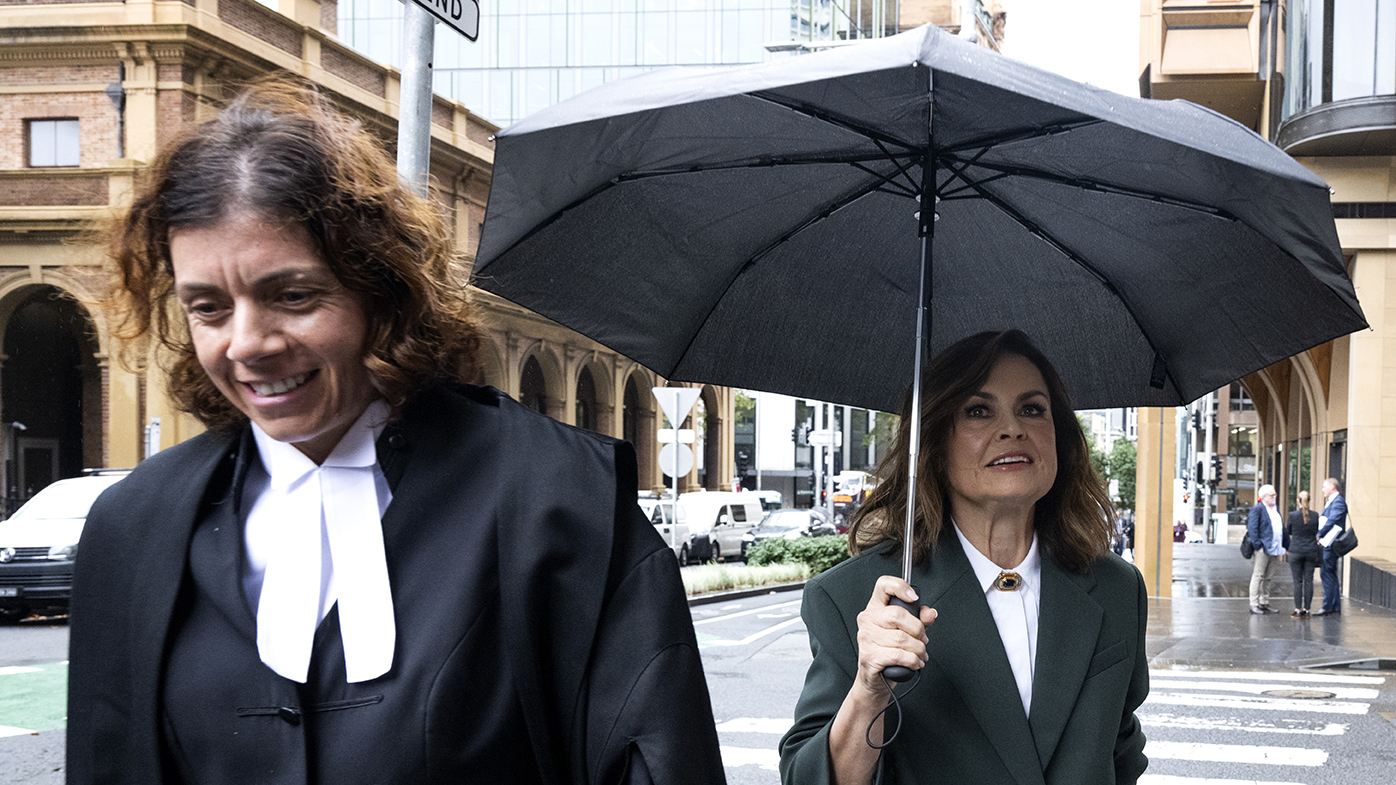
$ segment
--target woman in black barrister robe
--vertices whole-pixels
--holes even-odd
[[[171,398],[209,431],[150,458],[97,500],[82,536],[71,609],[68,783],[154,783],[720,783],[723,777],[708,695],[674,558],[637,508],[635,458],[630,445],[568,427],[526,410],[493,389],[459,384],[474,377],[479,341],[455,252],[433,207],[404,189],[376,139],[309,88],[269,80],[240,95],[216,120],[185,131],[150,165],[130,210],[112,231],[110,314],[117,333],[143,353],[152,337],[168,366]]]

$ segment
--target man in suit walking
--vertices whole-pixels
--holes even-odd
[[[1322,490],[1325,500],[1325,507],[1320,517],[1319,540],[1323,547],[1320,573],[1323,590],[1323,606],[1312,615],[1334,615],[1341,613],[1340,600],[1341,591],[1338,574],[1338,565],[1340,557],[1332,546],[1338,537],[1343,534],[1347,526],[1347,509],[1345,501],[1339,491],[1339,480],[1331,477],[1323,481]]]
[[[1273,485],[1266,484],[1258,490],[1259,501],[1251,510],[1248,517],[1247,536],[1254,547],[1253,570],[1249,591],[1250,612],[1256,615],[1279,612],[1269,606],[1271,577],[1280,558],[1286,551],[1288,533],[1276,505],[1277,494]]]

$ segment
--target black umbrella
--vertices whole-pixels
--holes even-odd
[[[671,379],[759,389],[884,410],[895,409],[927,354],[981,330],[1022,329],[1045,351],[1081,407],[1178,405],[1259,368],[1366,325],[1342,260],[1325,184],[1250,129],[1192,103],[1137,100],[1080,84],[978,48],[928,26],[899,36],[753,67],[659,71],[608,84],[534,115],[498,134],[490,198],[475,271],[475,284],[584,334]],[[928,347],[919,316],[930,310]]]

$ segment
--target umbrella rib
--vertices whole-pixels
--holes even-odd
[[[753,98],[776,104],[790,110],[852,132],[874,141],[880,141],[910,151],[917,150],[916,146],[894,138],[871,127],[863,125],[850,118],[839,116],[820,109],[817,109],[806,103],[777,97],[767,92],[755,92],[746,94]]]
[[[950,160],[965,165],[955,173],[966,183],[974,182],[963,174],[963,169],[974,166],[997,172],[1002,175],[1037,179],[1091,191],[1128,197],[1196,211],[1234,221],[1235,217],[1223,209],[1198,202],[1155,194],[1081,178],[1071,178],[1021,166],[990,163],[979,161],[964,161],[950,156]]]
[[[884,192],[914,198],[920,195],[915,191],[907,188],[899,183],[896,183],[893,176],[885,175],[859,163],[855,163],[851,165],[868,174],[881,179],[881,184],[878,189]],[[881,185],[893,186],[887,189],[882,188]]]
[[[896,162],[895,154],[884,155],[872,154],[858,155],[794,157],[780,156],[764,156],[755,160],[728,162],[663,169],[641,170],[623,173],[613,178],[607,185],[659,177],[739,169],[799,165],[856,164],[889,160]],[[906,154],[899,157],[916,158],[914,154]]]
[[[906,166],[902,165],[892,153],[878,140],[873,140],[876,145],[887,155],[887,160],[897,167],[910,186],[909,190],[911,195],[919,197],[921,188]]]
[[[1162,354],[1149,336],[1138,316],[1127,300],[1112,282],[1079,254],[1050,233],[1020,213],[1004,200],[988,191],[976,183],[970,183],[971,187],[975,188],[985,200],[992,204],[1032,234],[1047,243],[1098,280],[1117,300],[1131,317],[1143,338],[1156,355],[1156,364],[1162,359]]]
[[[1024,129],[1010,133],[985,138],[941,149],[937,154],[944,155],[980,148],[989,148],[1004,144],[1056,135],[1106,122],[1096,117],[1072,122],[1059,123],[1032,129]]]

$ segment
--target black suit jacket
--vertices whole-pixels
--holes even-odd
[[[1139,571],[1111,553],[1096,562],[1089,576],[1065,572],[1044,555],[1041,575],[1042,587],[1031,717],[1025,715],[1007,655],[984,594],[954,532],[948,529],[933,554],[914,568],[912,582],[924,604],[938,609],[938,618],[928,630],[928,658],[915,689],[900,703],[904,713],[900,734],[879,758],[879,776],[882,783],[969,785],[1094,785],[1135,782],[1147,765],[1142,728],[1134,713],[1149,692],[1146,651],[1147,594]],[[832,782],[828,750],[828,730],[857,673],[857,614],[865,607],[878,576],[900,573],[900,550],[886,542],[812,579],[806,586],[802,611],[814,656],[795,714],[795,723],[781,743],[781,773],[785,785],[823,785]]]
[[[477,687],[509,679],[525,720],[529,760],[516,760],[521,780],[566,783],[614,782],[717,783],[724,779],[705,681],[675,561],[635,504],[635,461],[630,445],[567,427],[530,412],[492,389],[428,390],[406,406],[400,423],[388,427],[379,442],[380,463],[395,495],[382,520],[399,631],[392,678],[402,663],[423,661],[422,653],[466,650],[468,635],[496,635],[503,665],[454,656],[428,661],[435,671],[408,677],[432,682],[418,713],[398,724],[360,729],[364,756],[411,755],[424,760],[420,783],[467,747],[472,730],[453,723]],[[189,596],[188,552],[196,524],[213,505],[229,498],[225,479],[247,439],[206,434],[148,459],[94,504],[81,540],[71,605],[68,782],[149,785],[170,780],[161,706],[165,658],[179,609]],[[497,590],[474,592],[479,606],[455,608],[448,618],[415,616],[413,596],[454,591],[451,558],[467,539],[456,535],[478,526],[492,527],[497,575],[469,575],[464,580],[497,581]]]

